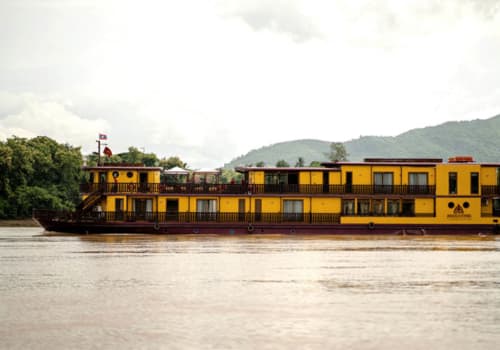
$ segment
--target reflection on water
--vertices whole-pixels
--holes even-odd
[[[179,349],[234,348],[239,349],[338,348],[373,349],[405,347],[409,349],[492,349],[499,347],[500,295],[500,237],[356,236],[286,236],[278,235],[218,236],[88,235],[84,236],[58,235],[45,236],[39,229],[0,228],[0,348],[160,348]]]

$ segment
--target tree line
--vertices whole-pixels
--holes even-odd
[[[83,160],[80,148],[71,146],[67,144],[60,144],[47,137],[42,136],[29,139],[14,137],[0,143],[0,219],[30,217],[32,213],[32,208],[71,209],[79,200],[79,182],[82,176],[81,168]]]
[[[330,145],[330,151],[325,154],[330,161],[333,162],[343,161],[347,161],[349,155],[343,143],[337,142],[332,142]],[[275,167],[291,167],[290,163],[283,159],[276,161]],[[306,167],[305,161],[303,157],[299,157],[293,167]],[[317,167],[321,166],[321,161],[311,161],[309,165],[311,167]],[[265,167],[266,165],[264,161],[260,161],[254,164],[257,167]],[[249,164],[246,166],[253,166],[253,164]]]
[[[4,141],[0,141],[0,219],[26,218],[31,216],[33,208],[59,210],[72,210],[80,201],[79,184],[85,181],[85,175],[82,170],[84,163],[90,167],[98,164],[98,154],[83,156],[80,147],[74,147],[68,144],[60,144],[46,136],[40,136],[30,139],[15,136]],[[135,147],[129,147],[128,152],[121,153],[104,158],[100,162],[115,163],[143,164],[147,166],[156,166],[168,169],[178,166],[185,169],[189,166],[177,156],[159,159],[154,153],[146,153]],[[347,154],[341,143],[332,143],[329,158],[333,161],[346,160]],[[242,179],[240,174],[228,169],[222,169],[220,181],[225,182]],[[275,166],[286,167],[290,165],[283,160],[278,162]],[[295,166],[304,166],[304,161],[299,158]],[[314,163],[310,166],[319,166],[319,162]],[[256,165],[264,166],[263,162]]]
[[[98,155],[94,154],[83,156],[80,147],[74,147],[68,144],[61,144],[45,136],[41,136],[30,139],[15,136],[4,141],[0,141],[0,219],[10,219],[31,217],[33,208],[57,210],[72,210],[80,201],[79,184],[85,181],[85,176],[82,170],[84,163],[90,166],[97,165]],[[160,166],[167,169],[177,166],[185,168],[187,164],[178,157],[172,157],[159,159],[154,153],[145,153],[134,147],[130,147],[127,152],[121,153],[108,158],[102,158],[105,163],[140,163],[149,166]]]

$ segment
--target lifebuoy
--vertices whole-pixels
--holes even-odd
[[[127,191],[129,192],[133,192],[134,187],[132,183],[129,183],[127,186]]]
[[[250,222],[247,227],[247,231],[250,233],[252,233],[254,230],[254,228],[252,224]]]
[[[372,230],[376,227],[375,226],[373,222],[369,222],[368,227],[371,231]]]
[[[154,224],[154,228],[157,232],[160,228],[160,224],[157,222],[155,222]]]

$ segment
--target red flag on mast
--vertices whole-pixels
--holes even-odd
[[[103,152],[106,156],[110,157],[112,156],[112,152],[110,148],[106,147],[105,147],[103,151]]]

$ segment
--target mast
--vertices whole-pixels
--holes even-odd
[[[98,145],[98,149],[97,153],[98,157],[97,165],[100,166],[101,164],[101,142],[100,140],[96,140],[96,141]]]
[[[101,164],[101,142],[102,140],[106,141],[107,139],[107,134],[103,134],[99,133],[98,138],[96,141],[98,145],[98,153],[97,151],[98,157],[98,166],[102,165]],[[105,146],[108,144],[104,143],[103,145]],[[105,150],[106,152],[106,149]]]

